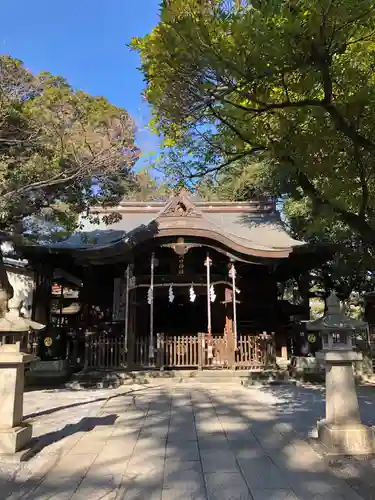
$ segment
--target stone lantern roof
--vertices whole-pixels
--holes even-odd
[[[335,292],[332,292],[327,300],[327,311],[324,316],[313,321],[306,323],[307,330],[312,331],[343,331],[354,330],[367,327],[367,323],[360,320],[352,319],[346,315]]]
[[[9,310],[5,313],[4,317],[0,318],[0,332],[13,333],[22,333],[27,332],[33,330],[40,330],[47,326],[20,315],[20,304],[16,303],[18,302],[14,298],[9,300],[8,305]]]

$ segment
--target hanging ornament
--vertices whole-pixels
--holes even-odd
[[[229,277],[233,279],[234,278],[235,280],[236,276],[236,271],[234,265],[232,264],[229,270],[229,274],[228,272]]]
[[[215,292],[214,287],[215,286],[211,285],[210,290],[210,298],[211,302],[214,302],[216,300],[216,296]]]
[[[151,287],[148,289],[147,296],[147,301],[150,306],[153,300],[153,291]]]
[[[190,300],[192,302],[194,302],[196,298],[196,295],[192,284],[189,290]]]
[[[168,296],[170,304],[171,303],[175,302],[174,301],[175,296],[174,296],[172,284],[169,288]]]

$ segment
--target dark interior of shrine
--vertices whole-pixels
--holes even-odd
[[[168,288],[158,290],[156,294],[154,305],[154,331],[171,335],[194,334],[207,331],[207,296],[204,289],[199,287],[194,289],[196,296],[193,302],[190,299],[189,286],[173,288],[174,298],[173,302],[169,302],[168,292]],[[212,333],[223,333],[225,322],[225,305],[220,303],[219,296],[221,295],[217,289],[216,292],[217,296],[215,302],[211,303]],[[149,310],[142,308],[142,317],[147,317],[149,320]],[[150,328],[145,331],[146,336]]]
[[[205,263],[208,253],[211,260],[210,279],[214,286],[216,298],[211,304],[211,322],[213,334],[222,334],[232,305],[230,297],[232,288],[231,278],[228,274],[230,263],[229,255],[206,245],[193,243],[187,250],[181,252],[175,247],[176,239],[170,243],[156,242],[142,244],[134,250],[134,273],[136,280],[136,288],[130,292],[130,308],[134,317],[133,330],[136,337],[148,337],[150,330],[150,306],[147,299],[147,294],[150,283],[151,255],[155,254],[155,278],[153,323],[154,333],[164,333],[170,335],[194,335],[200,332],[207,332],[207,270]],[[253,334],[265,331],[280,333],[289,321],[277,299],[277,279],[273,266],[266,262],[245,262],[237,261],[235,265],[237,273],[236,284],[240,292],[237,296],[237,330],[239,334]],[[123,262],[87,267],[89,273],[83,277],[84,286],[80,293],[81,310],[79,316],[74,320],[87,325],[96,325],[118,321],[119,327],[124,328],[124,319],[113,319],[114,291],[114,278],[125,277],[126,263],[125,257]],[[195,300],[191,302],[189,290],[193,283]],[[169,301],[169,286],[173,289],[174,301]],[[121,286],[124,290],[125,281]]]
[[[131,294],[131,305],[135,310],[136,325],[135,330],[136,336],[147,336],[150,329],[150,307],[147,300],[147,294],[150,282],[150,270],[151,254],[154,250],[156,261],[154,279],[155,284],[154,301],[154,331],[171,335],[194,334],[207,331],[207,269],[204,263],[208,252],[212,263],[210,267],[210,283],[222,282],[214,285],[216,298],[211,304],[212,333],[223,333],[226,322],[226,315],[231,304],[225,303],[226,291],[232,291],[231,279],[228,275],[230,260],[228,256],[209,248],[202,246],[193,247],[180,256],[170,247],[157,246],[150,248],[144,246],[135,253],[134,271],[137,287]],[[239,333],[246,333],[268,331],[276,331],[288,318],[282,318],[277,303],[277,284],[271,268],[266,265],[240,262],[236,264],[237,274],[236,285],[240,291],[237,297],[237,316]],[[113,281],[116,276],[124,276],[126,264],[118,264],[114,266],[98,266],[91,271],[90,286],[86,286],[86,296],[81,298],[88,304],[91,317],[89,322],[112,321]],[[190,300],[189,290],[192,284],[196,297],[194,301]],[[169,301],[169,286],[173,287],[174,302]],[[100,317],[96,317],[96,311],[100,311]]]

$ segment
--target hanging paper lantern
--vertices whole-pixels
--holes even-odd
[[[153,292],[151,286],[148,290],[147,297],[147,301],[150,306],[153,300]]]
[[[214,287],[215,286],[211,285],[210,290],[210,298],[211,302],[214,302],[216,300],[216,296],[215,292]]]
[[[169,297],[169,302],[172,303],[174,302],[174,298],[175,298],[173,291],[173,287],[171,285],[169,288],[168,297],[169,295],[168,299]]]
[[[190,300],[192,302],[194,302],[196,298],[196,295],[192,284],[189,290]]]

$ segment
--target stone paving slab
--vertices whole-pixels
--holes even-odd
[[[205,478],[207,487],[207,496],[209,500],[253,500],[248,487],[242,475],[238,470],[234,472],[217,472],[205,474]]]
[[[322,416],[324,401],[322,391],[304,388],[250,388],[207,385],[168,385],[126,389],[130,392],[105,390],[74,393],[65,391],[34,394],[33,399],[26,393],[25,410],[34,422],[37,436],[44,440],[45,447],[39,456],[17,470],[2,470],[0,477],[0,500],[11,500],[292,500],[375,500],[375,460],[345,461],[331,465],[316,453],[306,440],[311,424]],[[360,399],[365,419],[375,418],[375,394],[367,391]]]

